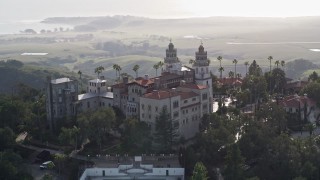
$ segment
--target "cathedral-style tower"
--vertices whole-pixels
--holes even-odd
[[[210,73],[209,67],[210,61],[207,57],[207,51],[204,51],[204,48],[202,42],[198,49],[198,52],[195,52],[195,58],[193,66],[193,68],[195,71],[195,80],[196,84],[201,85],[205,85],[209,87],[210,91],[209,98],[211,111],[210,112],[212,111],[212,100],[213,98],[212,93],[213,95],[212,88],[212,79]]]
[[[170,42],[168,46],[168,49],[166,49],[166,57],[164,59],[165,69],[164,71],[172,73],[176,73],[181,70],[182,65],[178,57],[177,56],[177,50],[174,46],[170,39]]]

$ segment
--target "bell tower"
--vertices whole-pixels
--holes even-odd
[[[177,56],[177,50],[174,46],[170,38],[170,42],[168,46],[168,49],[166,49],[166,57],[164,59],[165,69],[164,71],[172,73],[178,73],[181,69],[182,65],[178,57]]]
[[[207,51],[204,50],[204,47],[202,41],[201,44],[199,47],[197,52],[195,52],[195,58],[193,66],[193,68],[195,71],[195,80],[196,84],[201,85],[205,85],[209,87],[209,97],[211,112],[212,106],[213,92],[212,91],[212,79],[209,68],[210,62],[210,61],[207,56]]]

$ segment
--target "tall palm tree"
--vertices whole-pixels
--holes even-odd
[[[270,69],[269,76],[271,76],[271,63],[273,59],[273,57],[271,56],[269,56],[268,59],[270,63]],[[270,86],[269,84],[270,88],[269,86],[270,90],[270,96],[272,94],[271,90],[272,92],[271,79],[270,77],[269,79],[270,83],[269,81]]]
[[[159,68],[159,64],[157,63],[158,64],[154,64],[153,67],[156,71],[156,77],[157,75],[157,71]]]
[[[140,67],[140,66],[136,64],[136,66],[135,64],[132,70],[136,73],[136,79],[138,76],[138,71]]]
[[[220,69],[219,67],[220,75],[220,79],[222,79],[222,71],[220,71],[221,67],[222,67],[221,64],[222,58],[223,60],[222,56],[218,56],[217,59],[220,63]]]
[[[245,61],[244,65],[246,66],[246,77],[248,74],[248,72],[247,72],[249,64],[249,61]]]
[[[78,72],[80,80],[81,80],[82,74],[83,73],[79,70]]]
[[[117,67],[120,65],[116,64],[113,64],[113,68],[116,72],[116,78],[117,76]]]
[[[82,72],[80,70],[78,71],[80,82],[80,93],[82,90]]]
[[[222,72],[224,71],[224,67],[221,67],[218,69],[220,73],[220,79],[222,79]]]
[[[284,70],[285,62],[283,59],[280,64],[281,64],[281,65]]]
[[[118,65],[116,70],[118,71],[119,79],[120,81],[121,71],[122,69],[120,65]]]
[[[280,61],[278,60],[274,62],[276,63],[275,64],[277,67],[277,69],[280,64]]]
[[[113,68],[116,72],[116,76],[117,76],[117,74],[120,81],[120,77],[121,73],[120,73],[122,69],[121,68],[118,64],[114,64],[113,67]]]
[[[271,72],[271,63],[273,59],[273,57],[271,56],[269,56],[268,59],[270,63],[270,74]]]
[[[95,68],[95,73],[97,73],[98,77],[99,80],[99,75],[101,74],[104,69],[104,67],[102,66],[98,66],[100,67]]]
[[[234,75],[238,74],[237,73],[236,68],[236,64],[237,66],[238,60],[236,59],[234,59],[233,62],[235,65],[235,71]]]

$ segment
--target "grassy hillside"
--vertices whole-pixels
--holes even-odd
[[[32,87],[40,90],[46,87],[45,86],[47,77],[50,76],[54,79],[54,78],[69,77],[73,79],[78,79],[78,75],[74,72],[70,72],[67,68],[55,66],[55,67],[39,63],[31,63],[23,64],[20,66],[9,66],[1,60],[0,67],[0,93],[11,93],[15,91],[15,87],[19,84],[22,83]],[[88,78],[88,76],[83,76],[84,78]]]
[[[267,68],[269,64],[267,57],[271,55],[277,60],[292,61],[296,59],[307,59],[319,65],[319,53],[309,49],[320,49],[320,37],[318,33],[320,29],[320,17],[286,18],[255,18],[221,17],[178,19],[152,19],[128,16],[116,16],[112,17],[103,17],[47,18],[44,23],[70,24],[76,27],[74,31],[55,32],[42,34],[24,35],[20,34],[14,35],[0,36],[0,59],[16,59],[23,62],[41,62],[47,64],[66,67],[71,71],[81,70],[86,74],[94,75],[94,67],[101,65],[105,66],[104,75],[112,77],[116,74],[111,67],[114,63],[119,64],[125,72],[133,75],[132,66],[139,63],[141,73],[155,74],[152,68],[153,63],[163,59],[170,38],[178,50],[178,56],[183,63],[187,64],[190,58],[194,58],[194,53],[202,41],[210,59],[213,72],[217,72],[218,63],[215,58],[221,54],[226,75],[233,68],[232,59],[239,59],[238,71],[244,73],[245,69],[242,62],[256,60],[260,66]],[[49,54],[45,56],[21,56],[22,52],[42,52]],[[86,31],[87,27],[91,31]]]

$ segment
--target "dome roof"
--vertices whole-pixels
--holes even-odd
[[[202,44],[201,44],[198,49],[199,49],[199,52],[203,52],[204,50],[204,48]]]

